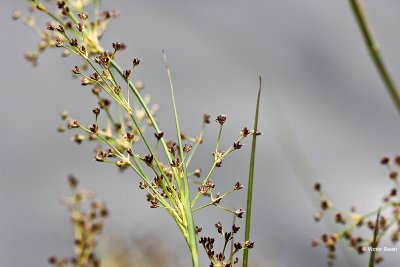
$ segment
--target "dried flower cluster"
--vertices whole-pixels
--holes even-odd
[[[65,257],[61,258],[53,256],[48,259],[49,263],[57,267],[77,266],[80,267],[100,267],[100,261],[94,252],[97,242],[96,238],[101,233],[104,226],[104,222],[109,213],[107,207],[103,202],[96,200],[94,192],[83,190],[77,190],[78,182],[76,178],[70,175],[69,179],[69,183],[72,193],[70,197],[63,198],[62,203],[67,206],[70,216],[74,231],[74,250],[75,256],[70,258]]]
[[[223,239],[223,250],[219,253],[215,253],[214,242],[215,244],[215,238],[211,237],[201,237],[198,242],[202,245],[208,256],[210,261],[210,267],[231,267],[238,263],[239,259],[236,257],[234,257],[236,253],[244,249],[250,249],[254,247],[254,242],[248,241],[242,242],[234,242],[234,236],[239,230],[241,228],[233,224],[230,230],[225,232],[221,222],[216,222],[215,226],[219,234]],[[199,233],[202,231],[202,228],[196,226],[196,232]],[[229,242],[231,244],[228,253],[228,246]]]
[[[400,155],[391,160],[387,157],[383,158],[380,163],[387,168],[387,178],[393,182],[393,186],[383,198],[381,206],[375,210],[364,214],[358,214],[355,207],[351,208],[350,212],[343,211],[336,207],[326,196],[323,191],[320,183],[314,184],[314,189],[320,196],[320,211],[316,212],[313,219],[318,222],[324,217],[330,216],[343,229],[339,232],[333,233],[324,233],[320,238],[316,238],[311,241],[311,245],[315,247],[323,244],[327,250],[328,265],[332,265],[336,257],[336,247],[341,240],[345,240],[350,248],[359,254],[363,254],[369,251],[367,248],[372,246],[374,231],[378,233],[376,240],[378,244],[383,237],[389,233],[390,239],[394,245],[398,242],[400,235],[400,200],[398,195],[399,187],[398,175],[400,168]],[[356,234],[356,229],[360,230],[365,228],[372,232],[370,236],[365,237],[360,234]],[[383,261],[383,255],[378,255],[375,259],[375,263],[379,263]]]
[[[119,53],[126,48],[126,44],[119,42],[112,43],[108,51],[100,45],[100,40],[110,19],[118,17],[118,12],[112,11],[99,12],[99,1],[51,1],[46,4],[38,0],[32,0],[30,10],[32,14],[35,8],[45,14],[51,19],[40,33],[42,39],[36,51],[27,54],[26,58],[35,65],[38,55],[49,48],[62,49],[64,56],[77,55],[84,63],[73,66],[71,70],[73,75],[80,78],[80,86],[89,87],[98,101],[98,106],[90,108],[94,115],[93,121],[87,125],[73,118],[65,111],[60,114],[65,123],[59,127],[57,131],[76,130],[80,131],[72,136],[72,140],[79,144],[86,140],[97,142],[99,146],[95,149],[94,161],[115,165],[120,169],[130,169],[140,178],[139,187],[145,192],[150,208],[162,208],[170,214],[181,231],[188,244],[192,256],[193,266],[198,267],[196,231],[192,213],[209,206],[216,206],[242,219],[244,209],[230,210],[221,205],[222,200],[231,193],[240,190],[243,186],[238,182],[233,185],[231,189],[222,194],[213,192],[215,187],[212,178],[216,167],[221,167],[223,162],[230,153],[241,148],[243,139],[253,135],[257,136],[262,133],[242,128],[238,139],[228,149],[220,149],[220,143],[223,127],[227,121],[227,115],[218,115],[215,120],[219,128],[215,150],[211,153],[213,162],[205,178],[199,184],[196,196],[192,200],[190,196],[189,180],[192,176],[201,177],[202,168],[191,168],[190,163],[198,147],[203,141],[205,125],[210,123],[210,115],[204,115],[200,133],[193,138],[181,131],[175,104],[172,80],[164,52],[164,60],[170,82],[170,87],[174,110],[174,119],[176,130],[176,139],[168,139],[160,129],[154,116],[158,109],[158,105],[150,105],[150,98],[141,96],[142,83],[133,81],[135,70],[141,62],[138,58],[133,58],[129,68],[123,70],[115,61]],[[253,247],[253,243],[247,239],[243,244],[239,243],[235,244],[235,253],[240,250]],[[221,254],[215,258],[210,258],[211,262],[229,262],[222,266],[230,266],[231,260],[227,261]],[[142,154],[136,144],[142,141],[148,151]],[[36,27],[33,16],[24,19],[26,24]],[[89,4],[95,5],[93,15],[86,12]],[[202,206],[197,203],[202,195],[208,199]],[[234,226],[227,241],[232,240],[234,233],[238,228]],[[106,125],[102,126],[99,118],[105,115]],[[13,18],[17,19],[22,16],[20,12],[14,12]],[[47,5],[55,4],[56,11],[52,12]],[[146,134],[145,130],[152,131],[151,135]],[[110,104],[114,104],[116,108],[110,109]],[[199,241],[204,246],[204,238]]]

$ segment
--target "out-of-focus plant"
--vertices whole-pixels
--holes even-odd
[[[139,187],[146,192],[146,198],[152,208],[159,208],[165,210],[175,222],[187,243],[194,267],[199,267],[198,250],[198,242],[203,246],[210,260],[210,266],[232,266],[237,262],[236,253],[253,247],[254,243],[249,240],[234,243],[233,238],[240,228],[235,224],[226,232],[219,221],[216,225],[217,230],[224,240],[222,252],[217,253],[214,247],[214,237],[199,237],[202,228],[195,225],[193,213],[210,206],[218,207],[241,219],[243,215],[244,209],[231,210],[221,205],[224,199],[232,193],[242,189],[242,183],[236,182],[224,193],[214,193],[213,173],[231,153],[241,148],[243,139],[253,135],[253,143],[250,178],[254,172],[255,138],[260,132],[243,127],[236,141],[228,148],[220,147],[223,127],[227,120],[226,115],[218,115],[215,120],[219,128],[215,149],[212,153],[213,163],[203,179],[194,183],[199,185],[195,196],[191,197],[189,183],[192,178],[198,179],[202,172],[200,168],[193,168],[190,163],[198,147],[203,141],[204,127],[212,121],[210,115],[204,115],[200,132],[196,137],[191,137],[181,131],[174,95],[173,83],[165,52],[164,60],[169,80],[174,119],[170,122],[175,126],[176,134],[175,139],[167,139],[154,116],[158,106],[149,105],[149,100],[141,95],[142,84],[131,82],[140,61],[137,57],[133,59],[129,68],[123,70],[116,61],[118,56],[127,46],[121,42],[114,42],[108,51],[100,41],[110,20],[118,17],[119,13],[115,11],[100,11],[100,0],[92,0],[48,1],[30,0],[30,9],[32,15],[22,19],[26,24],[35,28],[42,37],[37,49],[25,55],[26,59],[36,65],[40,54],[50,48],[60,48],[63,52],[63,56],[75,55],[82,61],[72,68],[73,75],[80,78],[81,87],[90,87],[92,92],[98,100],[98,106],[93,108],[94,121],[88,125],[84,124],[73,118],[66,112],[61,112],[61,117],[66,123],[58,128],[61,133],[69,129],[80,130],[71,138],[79,144],[86,140],[97,142],[102,146],[96,148],[94,157],[96,161],[113,165],[121,169],[131,169],[140,180]],[[33,13],[35,9],[51,18],[43,31],[36,25]],[[142,154],[136,143],[143,142],[147,152]],[[105,113],[107,123],[104,128],[99,117]],[[12,18],[17,19],[22,16],[20,12],[15,12]],[[257,125],[259,105],[257,104],[257,113],[255,125]],[[225,250],[230,242],[233,249]],[[245,223],[250,226],[250,216]],[[116,107],[111,110],[110,106],[113,103]],[[249,228],[245,235],[249,237]],[[201,199],[206,199],[201,205]],[[251,190],[248,197],[251,199]]]
[[[69,184],[72,194],[70,197],[66,197],[62,199],[62,203],[67,206],[70,216],[70,221],[73,226],[74,236],[74,251],[75,255],[72,257],[60,257],[52,256],[48,259],[49,263],[57,267],[77,266],[78,267],[100,267],[100,261],[95,252],[95,248],[97,244],[97,237],[102,231],[104,226],[104,222],[109,213],[105,203],[99,200],[95,199],[95,195],[93,191],[83,190],[78,190],[78,182],[76,178],[70,175],[69,180]]]
[[[372,31],[370,26],[364,9],[361,3],[361,0],[349,0],[349,2],[355,18],[362,34],[365,43],[369,53],[378,73],[382,80],[390,97],[399,114],[400,112],[400,97],[398,89],[381,55],[378,43],[373,36]]]
[[[333,213],[335,222],[344,227],[341,231],[334,233],[325,233],[319,238],[312,240],[312,246],[317,246],[322,243],[326,247],[327,251],[328,264],[332,265],[336,257],[336,246],[340,240],[347,240],[349,247],[354,249],[357,253],[362,254],[369,252],[370,257],[368,266],[372,267],[383,261],[383,256],[378,252],[395,251],[399,249],[395,247],[389,248],[388,247],[378,248],[379,244],[387,232],[391,232],[390,239],[393,244],[398,242],[400,235],[400,198],[397,196],[400,189],[400,184],[398,180],[398,174],[400,170],[400,155],[391,160],[387,156],[381,160],[381,164],[387,167],[388,173],[388,177],[394,182],[394,186],[390,190],[383,198],[383,204],[375,210],[364,214],[358,214],[354,208],[349,212],[343,211],[337,207],[330,201],[322,190],[320,182],[314,185],[314,190],[320,194],[321,201],[320,206],[321,210],[317,212],[314,216],[315,221],[320,221],[325,214]],[[373,36],[372,31],[365,12],[360,0],[349,0],[349,3],[361,32],[363,39],[378,73],[382,80],[392,101],[399,113],[400,111],[400,98],[398,90],[381,55],[377,42]],[[366,226],[372,233],[369,239],[360,235],[355,235],[355,230]],[[376,222],[372,221],[376,216]]]
[[[336,206],[325,194],[320,183],[314,184],[314,189],[320,196],[320,210],[314,214],[314,220],[318,222],[325,217],[332,218],[340,226],[341,230],[334,233],[325,233],[319,238],[312,239],[312,246],[324,245],[327,251],[328,264],[332,265],[336,257],[336,248],[338,243],[342,240],[348,243],[349,247],[359,254],[364,254],[368,252],[374,252],[373,263],[379,263],[383,261],[383,257],[376,248],[383,238],[389,234],[389,238],[392,243],[396,244],[400,237],[400,200],[398,194],[400,187],[398,176],[400,169],[400,155],[391,160],[385,156],[380,163],[387,168],[388,174],[388,178],[393,182],[393,186],[386,195],[383,196],[383,202],[380,207],[375,210],[362,214],[358,213],[354,206],[350,211],[345,211]],[[397,247],[385,247],[385,251],[398,251]],[[372,232],[367,236],[363,236],[363,228]]]

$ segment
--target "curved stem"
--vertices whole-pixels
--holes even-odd
[[[365,43],[370,54],[377,71],[379,74],[397,110],[400,115],[400,97],[398,91],[394,82],[381,56],[378,45],[373,37],[372,32],[370,27],[364,10],[361,4],[360,0],[350,0],[350,4],[357,22],[359,26],[364,39]]]

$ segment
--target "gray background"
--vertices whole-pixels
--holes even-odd
[[[260,118],[260,128],[264,134],[259,140],[256,177],[253,235],[256,247],[252,253],[263,266],[325,266],[325,249],[311,249],[309,240],[327,229],[322,225],[316,225],[312,219],[316,203],[305,190],[313,180],[320,179],[337,205],[347,210],[353,203],[363,212],[376,208],[391,185],[385,177],[385,170],[378,163],[383,154],[392,156],[399,152],[399,117],[370,61],[347,1],[288,0],[220,1],[158,1],[112,1],[113,7],[123,11],[122,16],[111,24],[102,44],[111,48],[111,42],[122,41],[129,46],[120,58],[121,64],[127,67],[133,57],[139,57],[142,61],[136,77],[146,83],[146,90],[162,108],[158,118],[168,134],[173,130],[167,78],[163,64],[161,50],[166,49],[173,74],[182,127],[193,136],[199,128],[202,114],[207,112],[215,116],[221,113],[228,115],[223,144],[230,145],[244,125],[252,125],[258,74],[265,80]],[[75,63],[73,58],[61,59],[59,49],[46,53],[39,60],[40,68],[32,68],[22,57],[22,53],[33,48],[38,39],[33,30],[10,20],[12,10],[26,6],[24,1],[1,0],[0,7],[1,94],[0,101],[1,131],[0,148],[0,266],[14,267],[27,266],[45,266],[47,257],[52,254],[71,255],[70,228],[65,210],[57,200],[68,192],[64,177],[73,172],[85,188],[95,189],[99,197],[108,202],[112,215],[108,222],[106,232],[110,234],[134,236],[149,232],[159,235],[181,254],[186,248],[171,220],[160,210],[149,210],[134,176],[119,175],[115,169],[92,161],[92,145],[77,146],[69,141],[69,133],[61,135],[54,130],[60,123],[58,112],[65,108],[82,121],[89,124],[95,101],[86,87],[82,88],[68,71]],[[365,5],[387,64],[399,85],[400,43],[398,28],[400,2],[393,0],[375,1],[365,0]],[[248,167],[249,141],[246,149],[234,154],[217,173],[221,192],[237,179],[245,181]],[[205,144],[195,161],[204,168],[211,164],[210,152],[215,141],[217,126],[211,123],[207,132]],[[221,215],[217,209],[197,214],[199,224],[210,228],[221,217],[229,224],[230,216]],[[293,139],[288,137],[285,116],[292,133],[313,170],[300,165]],[[399,253],[386,253],[383,266],[395,266]],[[233,201],[235,207],[244,206],[244,191]],[[351,266],[345,255],[341,255],[336,266]],[[363,257],[361,266],[365,266],[368,257]],[[110,7],[111,1],[104,1],[105,6]]]

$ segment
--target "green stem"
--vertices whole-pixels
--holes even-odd
[[[375,259],[376,253],[375,249],[377,248],[379,240],[378,241],[379,228],[380,210],[379,208],[378,212],[375,225],[374,234],[373,239],[371,243],[372,250],[370,254],[369,262],[368,266],[370,267],[374,267],[375,265]]]
[[[175,100],[174,93],[174,89],[171,74],[168,65],[165,52],[163,50],[164,61],[167,71],[170,86],[170,90],[173,107],[175,120],[176,132],[178,141],[180,156],[182,160],[183,178],[184,185],[183,198],[183,203],[186,221],[187,221],[187,231],[188,235],[187,240],[189,248],[191,253],[192,259],[192,263],[193,267],[199,267],[198,253],[196,236],[194,222],[192,212],[190,197],[190,192],[188,184],[188,180],[186,168],[186,164],[183,158],[184,154],[183,149],[181,134]],[[178,171],[178,175],[181,175],[179,169]]]
[[[261,92],[262,84],[262,80],[259,76],[259,87],[256,105],[253,134],[251,154],[249,172],[248,186],[247,199],[246,217],[245,234],[245,241],[250,239],[250,234],[251,216],[252,207],[253,185],[254,169],[255,163],[256,141],[256,137],[258,126],[258,120],[259,108]],[[244,249],[243,260],[243,267],[248,267],[248,249]]]
[[[128,83],[129,87],[145,111],[146,114],[150,120],[153,126],[157,133],[160,133],[161,131],[153,115],[149,109],[143,98],[140,94],[138,90],[133,83],[129,79]],[[169,154],[169,152],[164,139],[163,138],[159,141],[161,141],[166,156],[171,163],[172,159],[170,152]],[[111,64],[121,77],[123,76],[123,71],[121,67],[113,60],[110,60]]]
[[[193,209],[192,213],[193,212],[195,212],[204,208],[210,206],[214,204],[213,202],[209,202],[209,203],[203,205],[197,208]]]
[[[364,39],[366,46],[369,51],[374,64],[391,98],[399,113],[400,113],[400,97],[398,91],[394,82],[388,70],[385,65],[380,53],[378,45],[374,38],[364,10],[361,4],[361,0],[350,0],[350,4]]]

